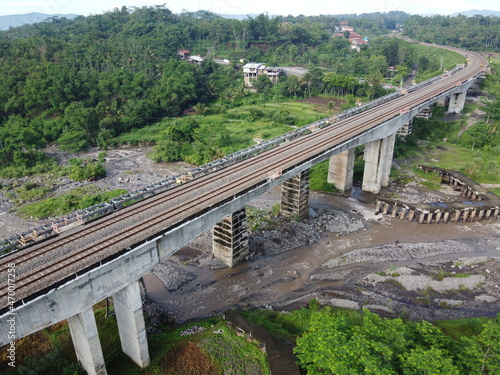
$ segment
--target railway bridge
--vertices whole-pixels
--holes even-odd
[[[199,169],[179,180],[185,182],[151,192],[153,196],[103,216],[94,218],[83,225],[68,225],[65,231],[54,227],[49,238],[0,257],[0,345],[15,346],[15,340],[67,319],[78,359],[88,374],[105,374],[106,370],[95,321],[92,306],[109,296],[113,297],[122,349],[141,368],[150,364],[139,284],[139,279],[190,241],[214,226],[214,255],[230,266],[243,260],[248,251],[248,243],[244,206],[253,199],[278,185],[282,186],[282,215],[305,217],[308,213],[308,171],[310,167],[330,158],[329,180],[345,191],[352,186],[353,148],[365,144],[365,168],[362,189],[376,194],[388,182],[396,133],[422,111],[437,102],[450,98],[449,112],[460,112],[464,106],[466,92],[485,71],[487,63],[481,56],[468,52],[468,63],[461,68],[439,77],[335,117],[317,122],[295,134],[282,136],[268,148],[247,154],[233,163],[225,163],[223,168],[211,168],[218,163],[210,164],[210,173],[199,173]]]

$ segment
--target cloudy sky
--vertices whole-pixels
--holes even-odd
[[[355,1],[337,0],[282,0],[278,1],[262,0],[170,0],[165,3],[167,7],[175,13],[179,13],[183,11],[209,10],[215,13],[224,14],[259,14],[267,11],[269,15],[297,15],[301,14],[307,15],[354,13],[383,12],[399,10],[414,14],[430,15],[435,14],[447,14],[474,9],[483,9],[500,11],[500,2],[496,0],[403,0],[359,0]],[[71,13],[83,15],[98,14],[123,6],[151,6],[157,4],[164,4],[162,0],[157,1],[151,0],[12,0],[0,0],[0,15],[19,14],[33,12],[66,14]]]

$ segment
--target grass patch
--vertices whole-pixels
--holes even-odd
[[[500,188],[490,188],[489,191],[496,195],[500,197]]]
[[[390,285],[391,285],[397,289],[402,290],[406,290],[402,283],[397,280],[393,279],[387,279],[383,282]]]
[[[218,375],[222,374],[215,360],[211,358],[194,342],[189,341],[175,346],[160,359],[158,363],[162,371],[161,373],[167,375],[189,375],[193,374],[206,375]]]
[[[243,374],[254,375],[269,374],[270,372],[266,356],[260,350],[260,344],[256,342],[252,342],[236,334],[234,329],[225,326],[220,334],[214,334],[200,341],[200,347],[206,351],[222,370],[219,374],[236,375]],[[184,374],[202,374],[202,372],[187,372]],[[182,374],[179,372],[174,372],[175,375]]]
[[[429,189],[435,190],[439,190],[441,185],[442,179],[439,173],[434,171],[426,172],[418,167],[414,167],[413,171],[417,177],[419,177],[420,181],[418,181],[419,184]]]
[[[430,46],[426,46],[418,44],[413,44],[412,48],[415,54],[419,56],[426,56],[430,62],[430,66],[428,70],[417,74],[416,79],[417,83],[436,76],[436,69],[442,66],[443,71],[449,71],[456,67],[456,65],[465,63],[465,58],[457,53],[452,51]]]
[[[53,190],[47,185],[43,186],[39,186],[36,184],[27,182],[17,189],[15,189],[14,194],[11,196],[15,197],[14,202],[18,205],[42,199],[49,194]]]
[[[104,192],[94,185],[90,185],[82,188],[75,189],[71,192],[57,197],[53,197],[36,202],[24,205],[17,210],[17,214],[22,217],[29,217],[39,219],[51,217],[61,216],[73,211],[85,208],[110,199],[126,193],[127,191],[123,189],[117,189],[112,191]]]
[[[195,115],[172,119],[167,118],[159,122],[140,129],[134,129],[113,139],[111,143],[137,145],[143,143],[153,144],[162,139],[164,131],[172,124],[182,126],[183,123],[195,120],[204,123],[221,122],[229,134],[230,141],[224,153],[225,154],[248,147],[254,144],[254,135],[260,134],[263,140],[272,138],[292,130],[297,126],[303,126],[320,119],[331,115],[331,113],[321,111],[312,103],[284,102],[282,103],[270,103],[255,105],[247,105],[227,110],[224,114],[215,114],[200,116]]]
[[[472,276],[469,274],[460,273],[448,272],[441,268],[438,272],[437,274],[433,274],[432,277],[434,280],[441,281],[446,277],[453,278],[466,278]]]
[[[248,206],[246,207],[247,223],[249,229],[253,232],[261,231],[261,230],[273,228],[276,224],[274,218],[279,215],[280,204],[278,201],[277,204],[273,205],[272,210],[270,211],[259,209],[252,207]]]
[[[338,190],[334,184],[327,182],[328,171],[329,167],[329,160],[326,160],[313,166],[310,170],[310,174],[309,179],[310,189],[315,191],[332,192],[338,192]]]
[[[457,171],[464,174],[479,183],[483,183],[496,184],[500,183],[500,173],[497,172],[500,165],[500,153],[495,149],[473,149],[464,147],[456,144],[439,142],[433,142],[428,145],[423,153],[421,147],[407,148],[404,152],[404,158],[412,158],[412,172],[419,178],[423,180],[420,184],[432,189],[437,189],[441,182],[441,178],[431,173],[425,173],[416,166],[422,164],[426,164],[437,167]],[[496,195],[500,194],[500,189],[491,189]],[[443,150],[441,146],[445,146],[446,150]],[[440,145],[441,149],[436,148]]]
[[[294,342],[296,337],[300,335],[308,329],[310,317],[314,310],[315,309],[304,309],[287,312],[281,312],[266,310],[243,311],[239,312],[248,319],[280,339]]]

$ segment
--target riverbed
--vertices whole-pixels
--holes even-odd
[[[436,224],[419,224],[376,214],[372,195],[364,195],[356,188],[352,196],[342,196],[319,193],[310,193],[310,218],[301,223],[291,220],[250,234],[250,257],[231,269],[211,257],[211,232],[206,232],[145,277],[148,294],[151,299],[175,316],[177,322],[186,322],[221,312],[229,308],[267,308],[281,310],[300,308],[313,298],[325,304],[357,309],[365,307],[387,315],[398,315],[402,313],[411,318],[427,320],[479,316],[492,316],[500,311],[500,221]],[[279,199],[279,191],[274,190],[251,203],[256,209],[269,210]],[[418,282],[420,287],[412,290],[407,285]],[[454,277],[458,271],[461,277]]]

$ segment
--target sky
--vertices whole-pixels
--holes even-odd
[[[263,0],[171,0],[166,2],[149,0],[9,0],[0,0],[0,15],[19,14],[34,12],[53,14],[67,14],[72,13],[86,16],[90,14],[98,14],[124,6],[135,6],[139,7],[163,4],[174,13],[180,13],[185,10],[189,11],[206,10],[220,14],[258,14],[266,12],[270,15],[303,15],[368,13],[373,12],[404,11],[411,14],[419,14],[426,15],[441,14],[446,15],[473,9],[484,10],[482,9],[500,11],[500,1],[496,0],[390,0],[358,0],[353,2],[344,0],[281,0],[277,1]]]

